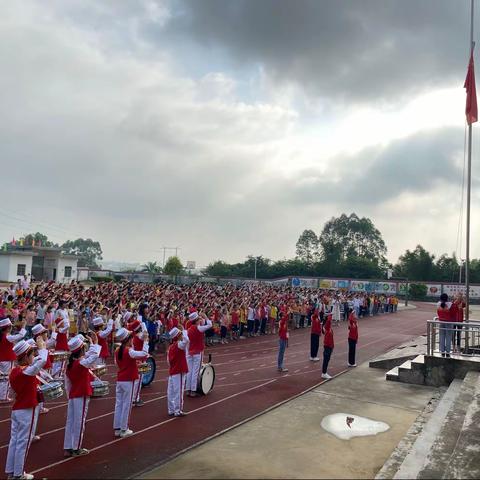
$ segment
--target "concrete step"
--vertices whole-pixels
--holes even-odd
[[[386,380],[391,381],[400,381],[399,378],[399,368],[398,366],[393,368],[386,373]]]
[[[449,412],[460,394],[463,383],[461,380],[454,380],[442,398],[418,437],[393,478],[398,479],[408,479],[417,478],[419,474],[424,468],[424,464],[431,449],[442,429],[442,427]]]
[[[478,442],[480,435],[480,376],[476,383],[473,394],[473,398],[468,406],[460,434],[456,444],[455,449],[450,458],[448,466],[444,474],[444,478],[476,479],[480,478],[480,448]]]
[[[475,394],[477,390],[477,385],[480,380],[480,373],[472,371],[467,373],[463,381],[459,392],[440,426],[440,430],[436,436],[435,440],[429,449],[428,454],[421,469],[415,478],[423,479],[460,478],[463,477],[447,477],[446,473],[449,466],[454,457],[462,454],[458,450],[458,442],[461,436],[464,426],[465,420],[470,421],[466,416],[468,410],[470,405],[474,400]],[[458,462],[462,462],[463,455],[456,463],[459,469]],[[475,440],[474,445],[478,445],[478,440]],[[460,380],[455,380],[451,383],[458,382]]]
[[[420,366],[422,366],[422,368],[425,364],[425,355],[421,354],[422,355],[419,355],[412,360],[412,368]]]

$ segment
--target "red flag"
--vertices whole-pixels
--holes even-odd
[[[13,238],[11,242],[11,245],[14,246],[16,245],[16,241],[14,237]]]
[[[466,101],[466,107],[465,111],[467,123],[470,125],[478,120],[478,114],[476,93],[475,76],[474,68],[473,51],[472,51],[469,63],[467,74],[464,85],[467,94]]]

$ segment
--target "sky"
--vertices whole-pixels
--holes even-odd
[[[0,19],[0,103],[0,157],[3,202],[0,206],[0,240],[5,241],[39,230],[58,243],[81,237],[100,241],[105,259],[132,262],[163,261],[163,247],[179,247],[179,258],[204,266],[215,260],[243,261],[247,255],[261,255],[275,260],[294,257],[296,240],[305,228],[320,233],[326,221],[343,213],[369,217],[384,236],[390,261],[419,244],[437,255],[455,252],[464,258],[459,239],[465,136],[465,91],[463,87],[469,55],[469,0],[103,0],[26,0],[3,3]],[[472,257],[480,257],[477,236],[480,227],[479,160],[480,134],[474,124],[472,171]]]

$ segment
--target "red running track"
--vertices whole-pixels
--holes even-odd
[[[49,404],[50,413],[40,416],[37,434],[41,434],[41,441],[32,445],[27,460],[26,471],[40,478],[129,478],[164,462],[179,452],[321,383],[321,362],[309,362],[310,330],[306,328],[291,332],[289,344],[285,358],[285,365],[290,371],[281,375],[276,369],[278,337],[274,335],[243,340],[225,345],[209,348],[206,353],[212,353],[216,374],[215,389],[207,397],[185,398],[185,410],[190,414],[182,419],[167,416],[166,395],[167,370],[165,358],[157,358],[157,375],[151,386],[142,390],[143,407],[133,409],[130,426],[136,434],[124,439],[113,437],[114,383],[114,366],[109,367],[109,373],[102,378],[111,382],[110,395],[90,402],[83,446],[91,451],[89,456],[63,459],[63,440],[66,417],[66,404],[64,398]],[[432,305],[419,304],[417,309],[359,320],[359,343],[357,349],[357,363],[363,362],[425,332],[426,320],[432,316]],[[334,327],[335,347],[329,367],[329,374],[339,374],[347,368],[347,326],[343,323],[338,327]],[[0,462],[4,467],[10,433],[10,407],[3,405],[0,409]]]

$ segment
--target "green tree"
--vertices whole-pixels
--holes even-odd
[[[97,262],[101,261],[103,252],[100,243],[91,239],[85,239],[79,238],[72,241],[70,240],[64,243],[61,248],[65,254],[76,255],[81,257],[78,262],[78,267],[83,267],[98,268],[99,266]]]
[[[141,268],[145,271],[152,274],[156,274],[161,273],[162,269],[157,263],[158,262],[148,262]]]
[[[319,260],[319,240],[317,236],[313,230],[304,230],[300,236],[296,244],[296,256],[307,264],[311,265],[315,261]]]
[[[459,272],[460,266],[454,253],[451,257],[445,254],[440,256],[435,264],[434,275],[433,279],[438,281],[453,282],[457,282],[459,277]]]
[[[175,256],[169,257],[163,269],[163,272],[168,275],[175,276],[181,274],[183,270],[183,266],[179,258]]]
[[[48,247],[59,246],[48,240],[48,236],[39,232],[35,232],[37,233],[31,233],[23,236],[20,240],[23,240],[25,246],[31,246],[34,241],[36,247],[40,245],[46,247]]]
[[[417,245],[414,251],[407,250],[400,258],[394,269],[395,276],[406,277],[410,280],[423,281],[431,280],[434,278],[435,268],[434,262],[435,256],[424,249],[421,245]]]
[[[218,260],[206,266],[205,273],[210,276],[220,276],[227,277],[233,275],[232,270],[232,265],[229,264],[220,260]]]
[[[348,216],[344,214],[337,218],[334,217],[326,223],[319,237],[319,241],[322,252],[322,256],[326,264],[330,266],[353,257],[362,257],[376,263],[382,267],[387,264],[385,256],[387,252],[387,248],[379,230],[376,228],[371,220],[367,218],[359,218],[354,212]]]

